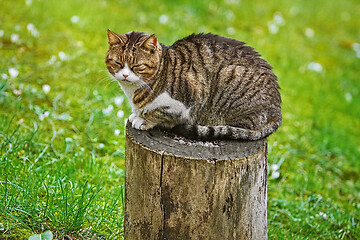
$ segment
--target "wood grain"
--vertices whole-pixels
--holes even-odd
[[[125,177],[125,239],[182,239],[230,239],[267,239],[267,139],[246,142],[232,141],[202,142],[191,141],[168,134],[156,129],[149,131],[139,131],[132,128],[128,124],[126,135]]]

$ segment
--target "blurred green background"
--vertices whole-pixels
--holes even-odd
[[[243,41],[257,50],[273,66],[281,87],[283,120],[283,126],[269,138],[268,226],[270,239],[360,239],[360,85],[359,81],[360,59],[360,2],[356,0],[302,1],[298,0],[252,1],[247,0],[205,1],[186,0],[182,1],[98,0],[89,1],[1,0],[0,5],[0,239],[26,239],[33,234],[51,230],[56,238],[91,239],[121,239],[123,235],[124,128],[124,122],[130,113],[130,107],[121,90],[108,74],[104,61],[107,45],[106,29],[119,33],[135,30],[156,34],[160,42],[167,45],[194,32],[210,32]]]

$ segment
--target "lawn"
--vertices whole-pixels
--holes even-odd
[[[255,48],[273,67],[281,85],[283,125],[269,140],[268,225],[269,239],[360,239],[360,85],[359,81],[360,59],[360,4],[359,0],[335,1],[307,1],[293,0],[257,1],[237,0],[215,1],[175,0],[171,1],[109,0],[62,0],[13,0],[0,2],[0,239],[27,239],[32,235],[50,230],[57,239],[123,239],[124,124],[130,113],[130,107],[121,90],[110,78],[104,62],[107,45],[106,29],[121,33],[134,30],[155,33],[163,44],[171,44],[178,39],[195,32],[210,32],[244,41]]]

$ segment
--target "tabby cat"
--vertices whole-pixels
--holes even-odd
[[[281,124],[282,119],[280,106],[281,100],[277,78],[272,71],[272,67],[252,48],[239,41],[212,34],[194,34],[177,41],[171,46],[166,46],[158,42],[157,37],[142,32],[134,31],[119,35],[108,30],[109,49],[106,55],[106,64],[108,70],[118,82],[129,100],[132,108],[132,113],[128,119],[135,129],[147,130],[157,126],[169,129],[185,137],[202,140],[229,139],[256,140],[266,137],[275,131]]]

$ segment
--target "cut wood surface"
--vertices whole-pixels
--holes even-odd
[[[164,133],[160,130],[140,131],[133,129],[128,123],[126,134],[125,179],[125,240],[142,239],[167,239],[171,240],[202,239],[222,239],[226,240],[237,239],[267,239],[267,139],[245,142],[224,140],[212,142],[191,141],[187,139]]]

